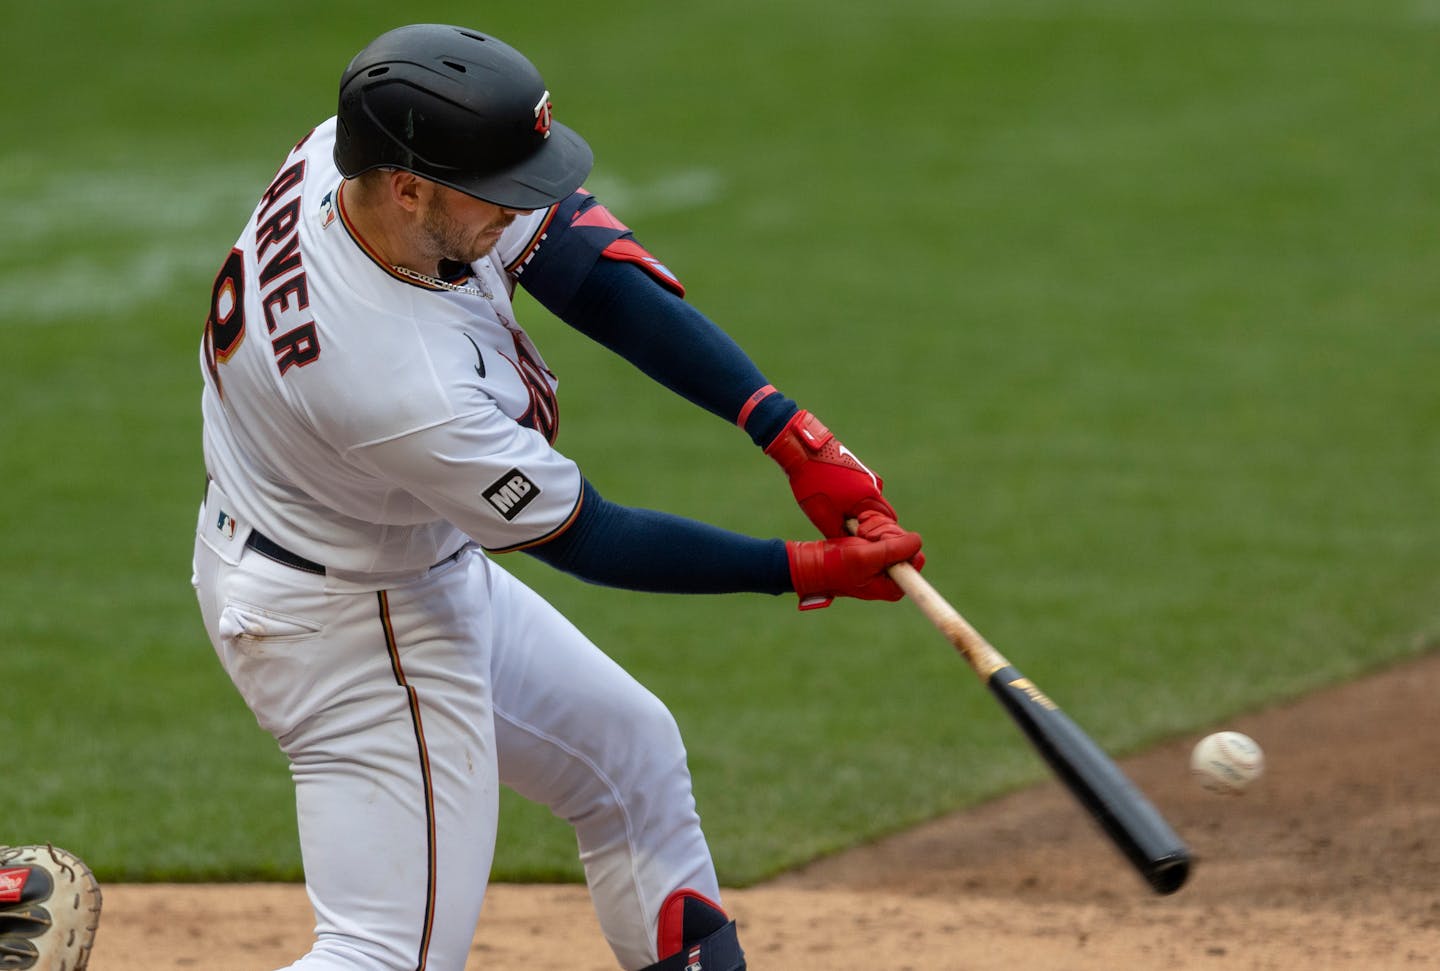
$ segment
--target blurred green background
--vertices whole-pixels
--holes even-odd
[[[90,2],[23,5],[8,12],[0,49],[11,76],[0,148],[0,621],[0,715],[9,769],[0,796],[0,842],[52,841],[82,854],[105,880],[299,877],[285,761],[234,695],[205,640],[187,578],[200,481],[197,347],[213,274],[286,150],[333,107],[339,71],[371,37],[404,21],[454,22],[490,31],[524,50],[547,76],[558,119],[583,131],[598,155],[591,187],[688,286],[691,301],[732,332],[779,388],[816,412],[880,473],[905,522],[926,536],[929,580],[1105,747],[1118,755],[1432,648],[1440,637],[1440,382],[1440,219],[1440,4],[1418,0],[900,0],[841,8],[821,0],[601,6],[416,4]],[[909,605],[845,603],[801,615],[788,597],[665,598],[591,588],[513,555],[504,559],[671,705],[689,741],[699,804],[724,883],[741,884],[1045,777],[1043,766],[953,652]],[[611,499],[677,511],[758,535],[809,536],[779,472],[734,429],[663,392],[532,305],[526,322],[561,381],[562,447]],[[577,879],[572,833],[541,809],[506,798],[496,879]]]

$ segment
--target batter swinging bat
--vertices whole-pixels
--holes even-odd
[[[1100,747],[1049,698],[1005,659],[910,564],[902,563],[889,568],[889,575],[960,653],[998,699],[1060,779],[1158,894],[1169,894],[1179,890],[1189,876],[1190,851],[1153,806]]]

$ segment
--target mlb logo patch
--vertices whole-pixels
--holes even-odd
[[[321,229],[327,229],[336,220],[336,214],[334,204],[334,191],[325,194],[319,205],[319,212],[321,223]]]
[[[237,525],[236,520],[223,510],[219,510],[216,527],[227,539],[233,539],[235,534]]]
[[[507,521],[513,521],[528,504],[540,493],[540,489],[519,470],[513,467],[482,493],[487,502]]]

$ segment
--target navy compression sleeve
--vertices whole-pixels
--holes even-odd
[[[607,502],[586,480],[580,512],[569,527],[553,539],[524,550],[549,565],[593,584],[662,593],[726,593],[749,592],[779,594],[793,590],[784,542],[779,539],[761,540],[671,514]]]
[[[721,328],[633,263],[601,258],[596,261],[564,310],[562,320],[631,362],[651,378],[695,404],[733,423],[751,394],[768,383],[744,351]],[[798,409],[793,401],[776,392],[763,399],[747,417],[743,429],[762,447],[769,444]]]

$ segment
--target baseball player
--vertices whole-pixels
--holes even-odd
[[[465,965],[492,861],[501,783],[572,823],[601,927],[622,968],[733,970],[746,966],[696,813],[684,748],[670,712],[548,604],[499,566],[491,554],[519,550],[592,583],[664,593],[795,592],[805,608],[839,597],[898,600],[887,566],[922,561],[920,536],[900,527],[876,477],[812,415],[774,389],[730,338],[682,299],[683,287],[582,185],[593,163],[587,143],[553,117],[551,94],[528,59],[496,38],[455,26],[417,24],[386,32],[362,50],[342,73],[338,113],[305,135],[282,162],[216,277],[202,344],[205,493],[198,524],[193,576],[204,622],[220,661],[262,727],[272,733],[291,762],[306,883],[318,919],[313,947],[293,968],[459,970]],[[607,499],[555,445],[560,424],[555,377],[511,308],[517,283],[560,319],[691,401],[736,424],[784,468],[796,498],[825,538],[807,541],[766,540]]]

